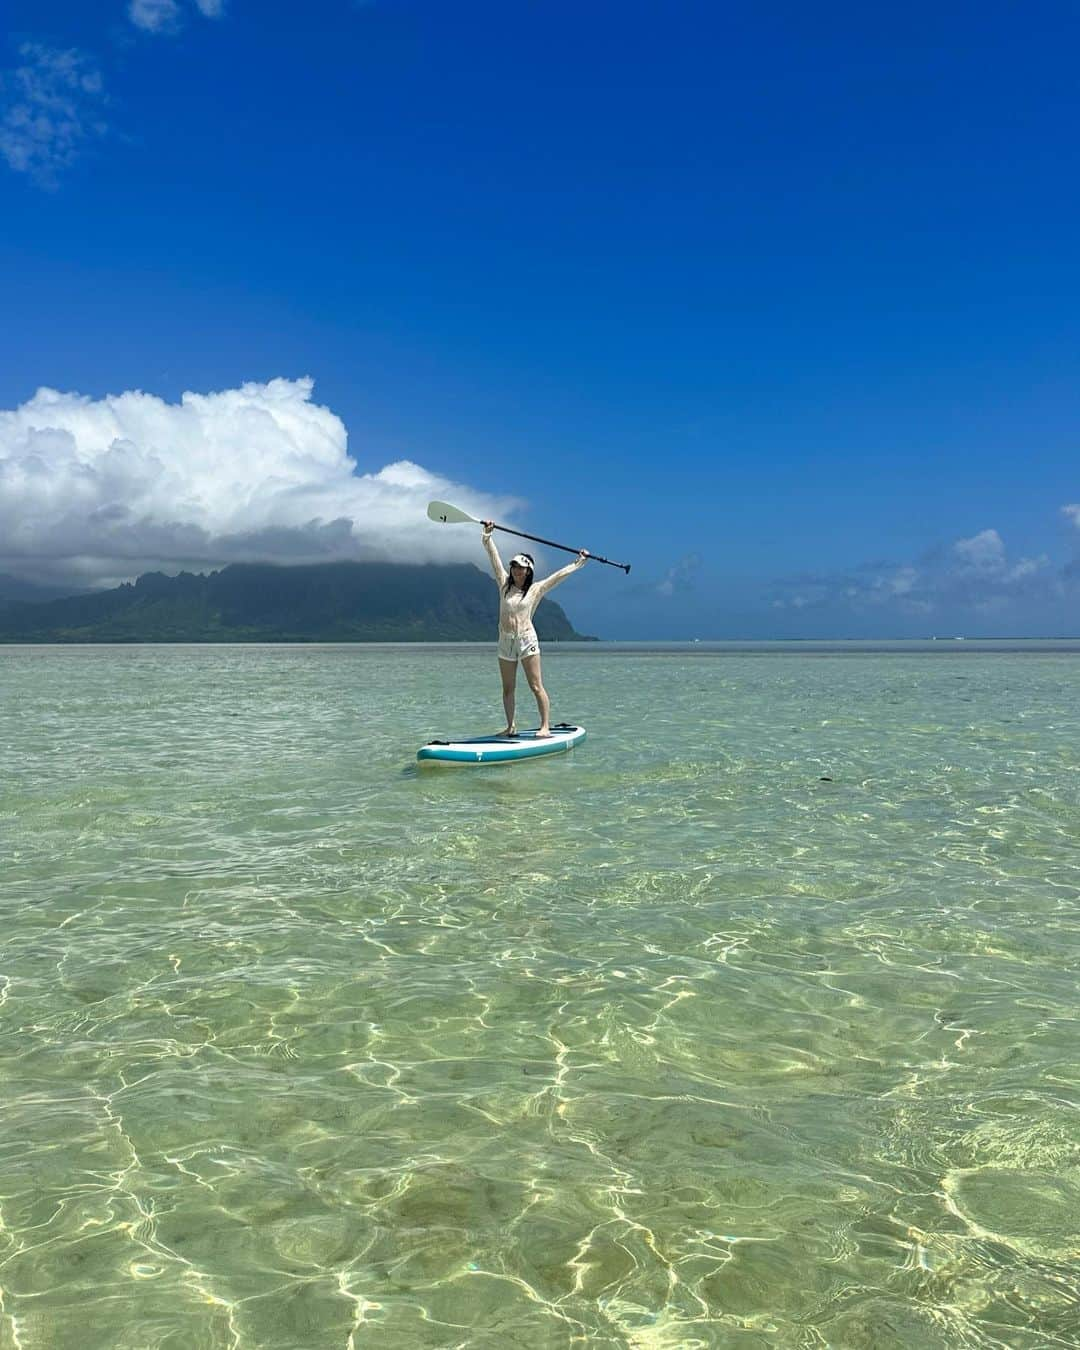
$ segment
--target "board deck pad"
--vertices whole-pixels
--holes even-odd
[[[445,740],[434,740],[422,746],[417,755],[417,760],[450,763],[479,763],[486,764],[508,762],[566,751],[582,741],[586,734],[582,727],[565,723],[551,726],[551,737],[538,738],[535,730],[519,732],[514,737],[485,736],[453,741]]]

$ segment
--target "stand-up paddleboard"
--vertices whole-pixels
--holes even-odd
[[[568,750],[583,740],[586,734],[584,728],[563,723],[552,727],[550,737],[539,738],[534,731],[521,732],[511,737],[488,736],[456,741],[433,740],[418,750],[417,760],[453,763],[501,763],[556,753]]]

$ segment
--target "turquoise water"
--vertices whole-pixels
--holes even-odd
[[[0,1346],[65,1350],[224,1347],[1040,1347],[1080,1344],[1080,666],[1072,654],[553,649],[544,657],[554,719],[581,720],[591,735],[572,755],[495,769],[416,768],[414,750],[428,736],[495,729],[501,712],[493,653],[461,648],[145,648],[0,649],[0,1089]]]

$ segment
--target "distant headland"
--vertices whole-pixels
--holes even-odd
[[[493,641],[497,631],[498,595],[490,576],[471,564],[418,565],[365,562],[339,562],[307,565],[234,564],[207,574],[145,574],[116,588],[49,599],[27,599],[25,591],[7,597],[0,605],[0,643],[336,642]],[[536,613],[536,627],[541,640],[589,641],[575,630],[561,607],[548,597]]]

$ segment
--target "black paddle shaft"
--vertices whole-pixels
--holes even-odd
[[[536,536],[499,525],[493,525],[493,528],[520,537],[535,541],[560,550],[576,554],[582,551]],[[628,576],[632,565],[613,561],[589,552],[588,556],[590,560],[614,566],[623,570]]]

